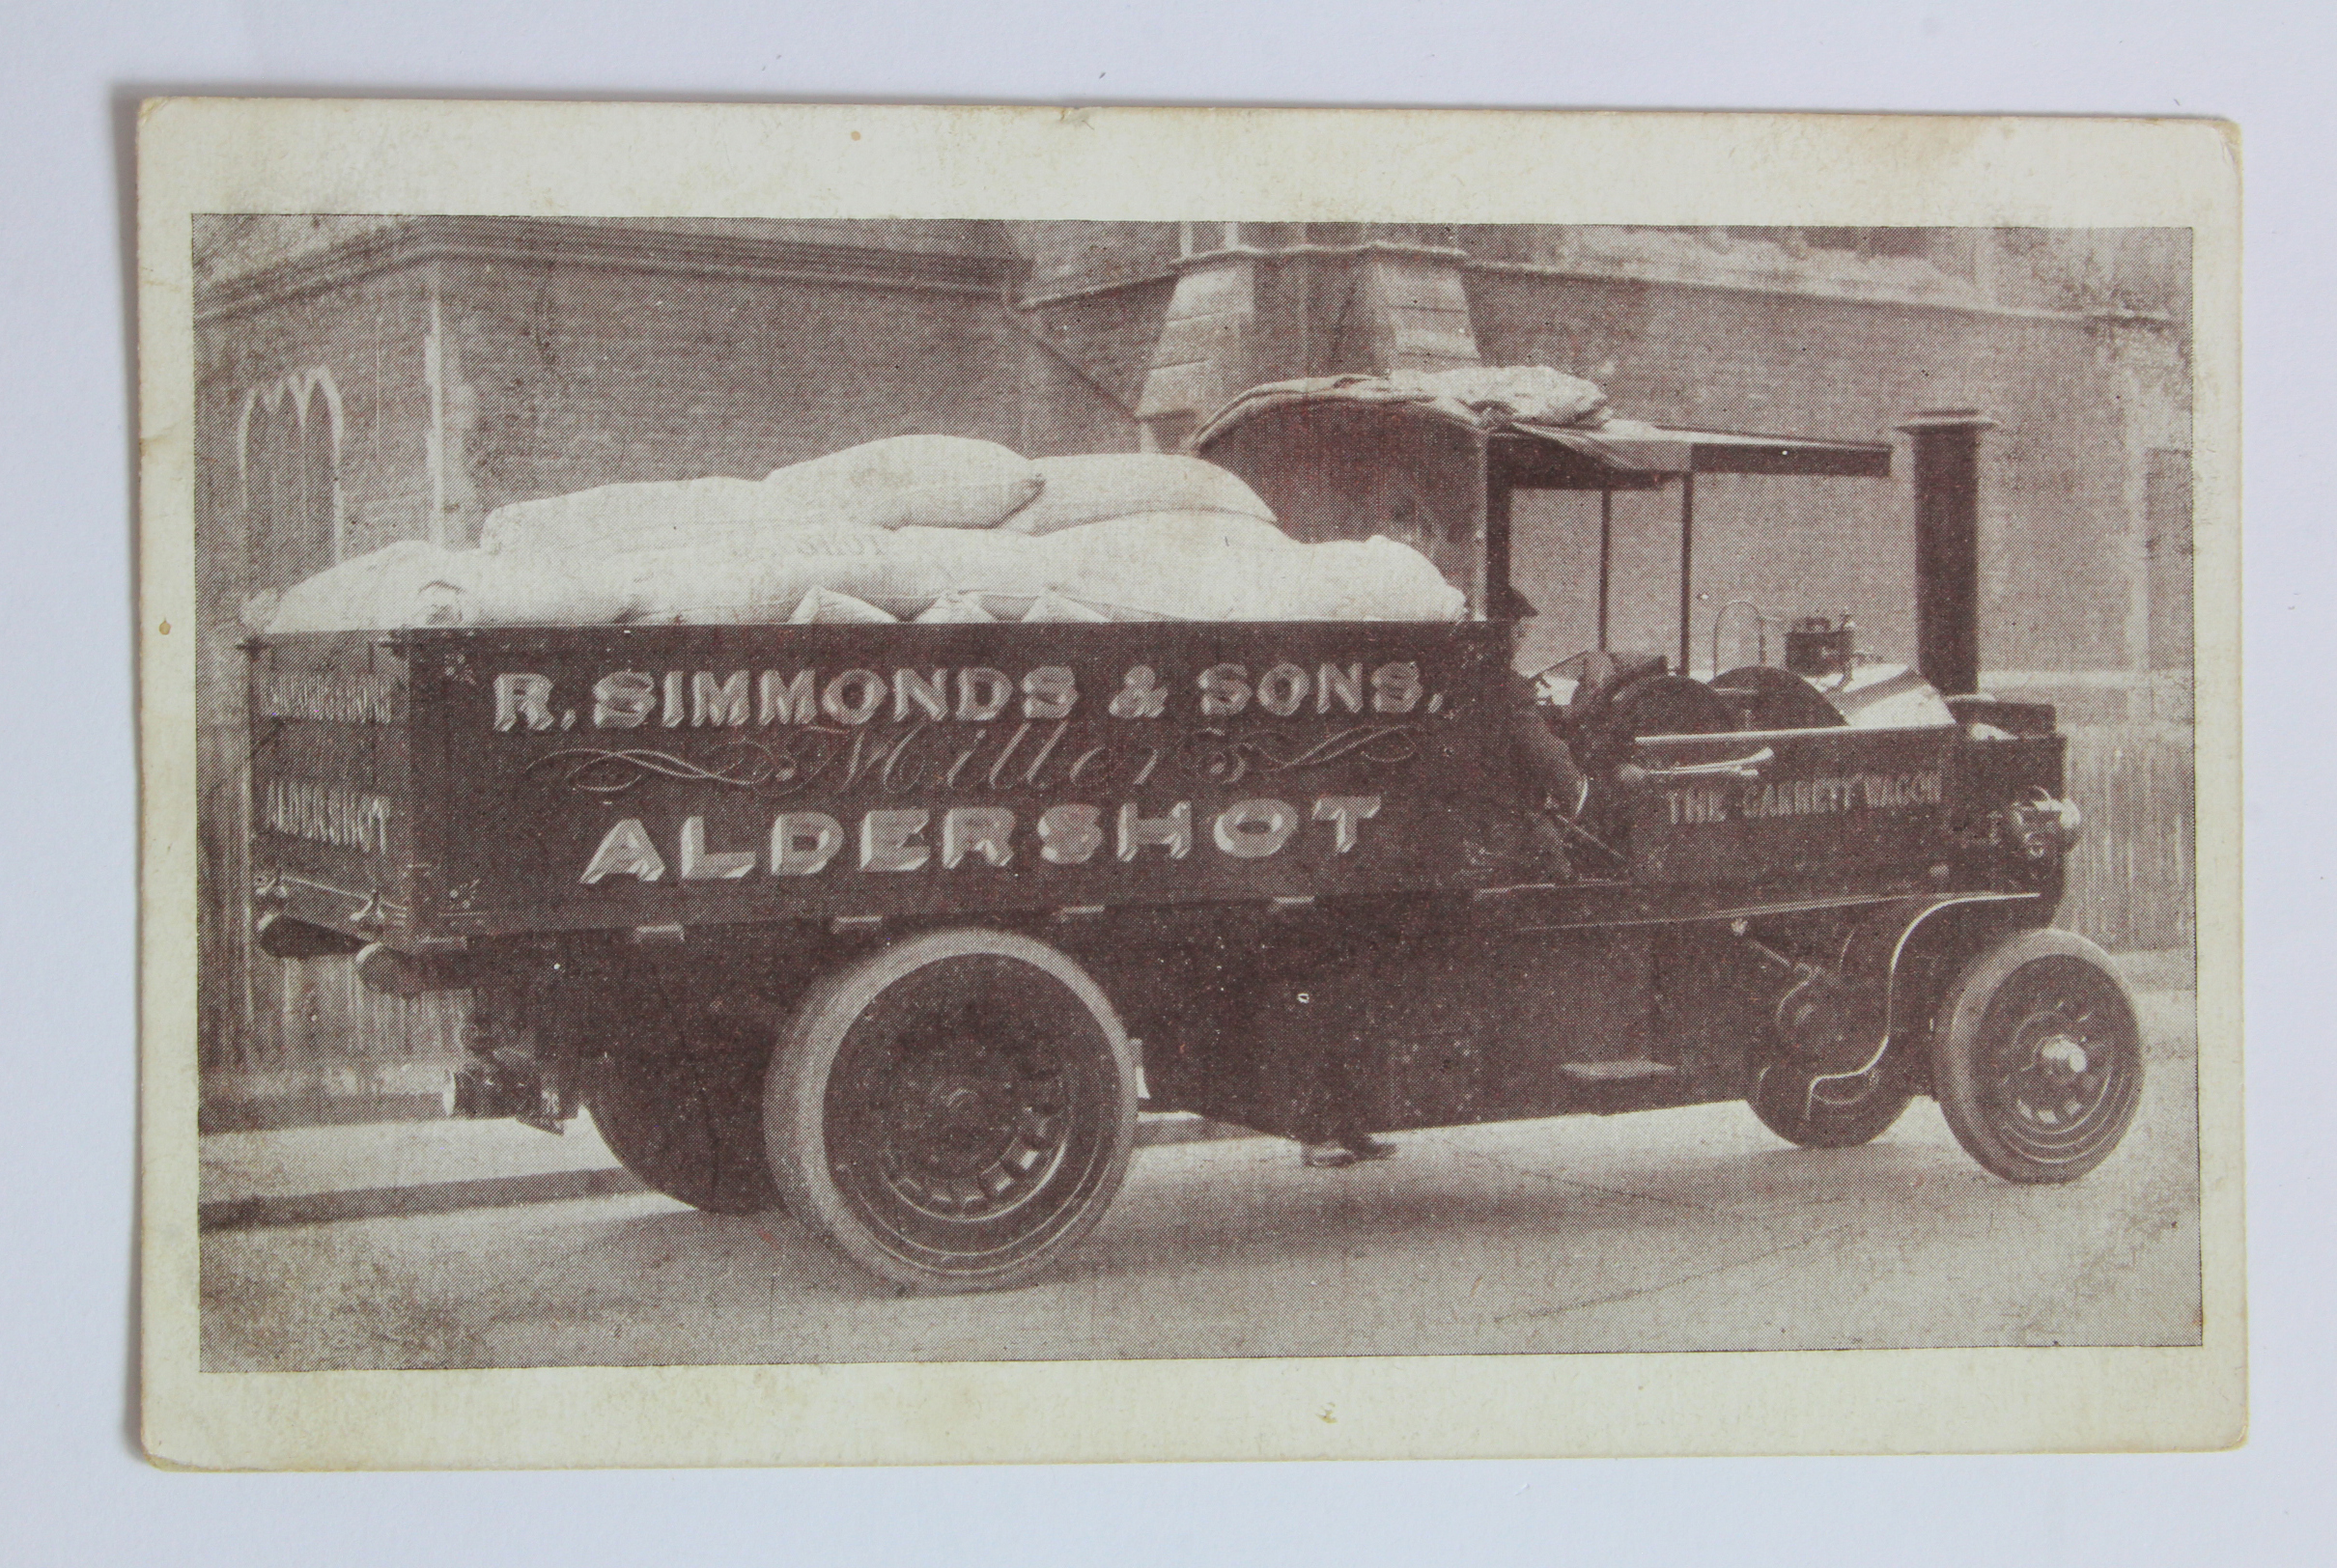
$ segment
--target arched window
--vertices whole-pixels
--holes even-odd
[[[341,533],[337,467],[340,429],[339,399],[328,373],[320,368],[285,376],[251,393],[246,402],[240,447],[250,589],[281,588],[311,574],[338,559]]]

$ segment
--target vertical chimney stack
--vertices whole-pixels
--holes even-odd
[[[1978,605],[1979,602],[1978,458],[1981,434],[1997,426],[1973,408],[1922,411],[1898,428],[1913,436],[1916,546],[1917,670],[1945,695],[1970,693],[1979,686]]]

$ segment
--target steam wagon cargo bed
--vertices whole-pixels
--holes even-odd
[[[973,910],[1041,914],[1131,905],[1311,900],[1395,894],[1498,880],[1470,849],[1464,802],[1505,775],[1494,711],[1506,671],[1510,629],[1494,623],[1117,624],[454,629],[277,636],[252,644],[252,811],[264,903],[283,920],[420,955],[514,934],[601,930],[653,933],[756,921],[856,923]]]

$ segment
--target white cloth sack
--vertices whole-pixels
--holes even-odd
[[[267,628],[268,634],[352,630],[393,630],[408,626],[445,624],[428,613],[432,586],[458,574],[452,552],[426,541],[402,541],[340,563],[287,588],[277,599]]]
[[[1004,531],[1040,536],[1100,520],[1144,513],[1218,511],[1274,522],[1274,514],[1247,484],[1225,469],[1197,458],[1159,453],[1117,453],[1042,458],[1032,463],[1044,483],[1038,494],[998,525]]]
[[[1387,539],[1299,545],[1260,518],[1225,511],[1172,511],[1109,518],[1034,537],[1000,530],[905,526],[888,530],[852,522],[711,532],[689,545],[608,552],[580,549],[450,550],[423,542],[400,543],[321,573],[282,594],[266,628],[271,632],[502,625],[746,624],[884,620],[1451,620],[1462,614],[1463,599],[1420,552]]]
[[[557,550],[606,553],[691,545],[705,539],[831,519],[807,516],[785,496],[753,480],[719,476],[676,481],[613,484],[572,493],[508,504],[490,512],[481,528],[480,548],[489,553]]]
[[[1221,513],[1171,513],[1112,519],[1060,532],[1036,542],[1049,558],[1049,579],[1057,593],[1119,618],[1198,621],[1350,620],[1449,621],[1465,612],[1465,599],[1420,551],[1386,538],[1304,545],[1293,542],[1272,525]]]
[[[1000,618],[990,612],[978,595],[961,591],[954,591],[941,596],[926,609],[913,617],[918,624],[978,624],[995,622]]]
[[[991,528],[1040,492],[1044,481],[1036,464],[1001,444],[969,437],[918,434],[885,438],[772,471],[763,484],[786,494],[806,513],[831,512],[840,518],[878,527]]]
[[[789,619],[792,624],[889,624],[899,619],[879,608],[832,589],[814,587],[803,596]]]
[[[1555,427],[1598,426],[1606,419],[1607,396],[1596,383],[1543,366],[1465,366],[1438,372],[1394,371],[1385,378],[1391,391],[1400,395],[1424,395],[1431,399],[1448,399],[1469,409],[1525,423]]]
[[[475,550],[451,550],[424,541],[403,541],[333,566],[283,591],[267,629],[270,634],[309,631],[383,630],[440,626],[607,624],[629,618],[635,607],[624,582],[612,579],[590,558],[493,556]]]
[[[1109,559],[1134,551],[1161,557],[1204,557],[1221,550],[1289,549],[1299,546],[1272,522],[1235,514],[1213,511],[1163,511],[1112,518],[1064,530],[1031,542],[1031,546],[1059,570],[1071,564]]]
[[[988,528],[1038,493],[1043,481],[1032,462],[998,443],[943,434],[890,437],[777,469],[761,481],[718,476],[678,481],[615,484],[568,494],[514,503],[492,511],[482,528],[480,547],[492,554],[515,550],[574,550],[607,553],[761,540],[800,526],[928,527]]]
[[[1104,611],[1059,593],[1049,591],[1038,596],[1020,619],[1027,623],[1099,623],[1112,621],[1113,617]]]
[[[786,621],[812,589],[829,589],[880,608],[894,619],[914,619],[946,595],[1007,596],[1026,602],[1047,587],[1037,542],[993,531],[907,527],[895,530],[865,528],[804,529],[760,542],[761,547],[726,546],[651,551],[611,558],[607,568],[642,621],[686,624],[769,624]]]

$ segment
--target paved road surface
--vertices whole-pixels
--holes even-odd
[[[1290,1144],[1257,1137],[1142,1150],[1113,1209],[1056,1278],[1019,1291],[971,1298],[904,1298],[834,1258],[782,1216],[718,1219],[641,1192],[404,1218],[214,1231],[204,1238],[204,1358],[210,1370],[571,1364],[1390,1354],[2196,1342],[2199,1301],[2192,1014],[2188,993],[2144,995],[2151,1075],[2136,1127],[2108,1164],[2070,1188],[2015,1188],[1988,1177],[1957,1149],[1932,1103],[1921,1100],[1884,1139],[1862,1150],[1813,1153],[1782,1145],[1740,1105],[1403,1134],[1397,1160],[1343,1171],[1303,1170]]]

